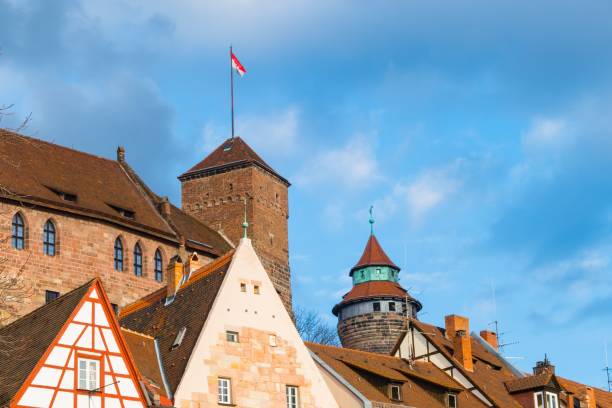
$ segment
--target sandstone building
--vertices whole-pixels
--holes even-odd
[[[288,309],[291,301],[287,235],[287,189],[289,183],[268,166],[242,139],[236,138],[225,142],[206,159],[181,176],[185,211],[173,206],[167,199],[154,193],[127,163],[125,149],[118,147],[116,160],[110,160],[0,129],[0,267],[3,273],[20,274],[29,289],[22,302],[12,304],[12,317],[0,316],[1,323],[26,313],[95,277],[102,278],[114,309],[132,302],[165,285],[167,279],[165,272],[170,259],[177,256],[190,261],[195,267],[204,265],[225,254],[238,242],[239,235],[232,226],[238,229],[244,216],[244,198],[247,198],[247,214],[253,225],[256,245]]]

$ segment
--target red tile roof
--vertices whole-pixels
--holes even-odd
[[[543,387],[549,384],[553,380],[554,374],[551,372],[546,372],[541,374],[535,375],[530,375],[512,380],[506,381],[505,385],[509,393],[513,393],[520,392]]]
[[[587,385],[576,382],[562,377],[556,376],[557,380],[564,389],[573,394],[575,398],[577,398],[582,401],[586,400],[585,399],[585,394]],[[604,408],[612,408],[612,392],[608,392],[599,388],[591,387],[594,390],[596,403],[597,407]]]
[[[289,186],[289,182],[281,176],[270,166],[240,137],[236,136],[225,141],[205,158],[179,177],[181,179],[227,170],[238,167],[245,167],[251,165],[257,166],[272,174]]]
[[[229,250],[230,246],[222,236],[197,220],[174,207],[168,220],[160,212],[161,198],[153,193],[124,160],[120,162],[92,155],[6,130],[0,128],[0,158],[4,158],[0,167],[0,183],[3,187],[0,198],[56,209],[76,215],[105,221],[172,241],[178,245],[181,236],[208,245],[204,247],[187,242],[187,246],[199,250],[203,249],[214,255],[221,255]],[[123,216],[117,209],[126,210],[133,213],[132,217]],[[62,199],[62,194],[73,195],[71,200]]]
[[[366,266],[390,266],[394,268],[399,269],[390,259],[382,248],[374,234],[371,234],[367,242],[366,246],[362,255],[357,264],[353,267],[351,271],[351,275],[357,269]]]

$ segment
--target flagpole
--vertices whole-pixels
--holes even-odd
[[[233,73],[232,54],[233,54],[232,50],[232,46],[230,44],[230,77],[231,99],[231,137],[233,140],[234,136],[234,99],[233,80]]]

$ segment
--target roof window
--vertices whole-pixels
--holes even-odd
[[[183,340],[187,329],[186,327],[182,327],[177,334],[177,335],[172,345],[172,349],[179,347]]]
[[[127,209],[111,204],[106,203],[109,205],[109,206],[119,213],[122,217],[130,219],[135,219],[135,212],[132,210]]]
[[[76,202],[77,200],[77,194],[73,193],[66,192],[54,187],[46,186],[46,187],[59,196],[62,200],[72,202]]]
[[[396,401],[400,401],[402,400],[401,391],[401,385],[399,384],[390,384],[389,387],[389,395],[390,399]]]

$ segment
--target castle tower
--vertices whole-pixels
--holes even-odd
[[[398,277],[400,269],[391,261],[382,248],[372,230],[362,256],[350,272],[353,283],[353,287],[333,309],[334,315],[338,316],[338,334],[344,347],[379,353],[389,354],[394,346],[401,333],[406,330],[406,317],[417,318],[417,312],[421,310],[422,306],[420,302],[412,297],[400,286]],[[371,218],[370,223],[375,221]]]
[[[204,159],[179,177],[181,182],[183,210],[223,234],[233,243],[237,245],[242,235],[242,224],[245,214],[245,200],[247,218],[250,226],[249,235],[254,247],[272,280],[287,309],[291,312],[291,297],[290,272],[288,254],[288,192],[289,182],[274,170],[240,137],[234,137],[226,140]]]

